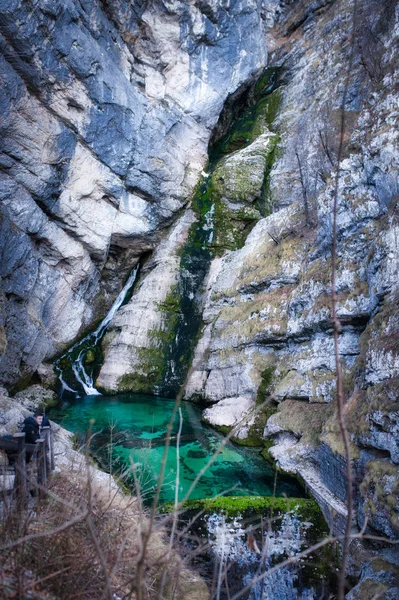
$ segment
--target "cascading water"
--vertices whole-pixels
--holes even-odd
[[[85,395],[101,395],[99,391],[94,387],[93,372],[89,373],[86,369],[84,361],[89,349],[96,346],[104,334],[108,326],[115,314],[122,305],[133,286],[140,266],[138,264],[131,272],[125,284],[107,314],[95,330],[77,342],[63,355],[56,361],[55,365],[61,385],[61,397],[65,391],[80,396],[80,392],[69,385],[65,380],[64,373],[68,368],[75,381],[82,389]]]
[[[209,236],[207,242],[208,245],[211,245],[213,241],[214,235],[214,220],[213,222],[214,216],[215,208],[214,204],[212,204],[209,210],[205,215],[204,220],[205,218],[205,223],[203,226],[203,230],[205,231],[209,231]]]

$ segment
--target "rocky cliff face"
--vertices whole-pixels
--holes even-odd
[[[0,379],[11,387],[30,379],[42,361],[51,359],[109,306],[127,274],[142,253],[152,249],[190,197],[206,157],[207,142],[227,96],[265,64],[264,22],[273,18],[278,3],[247,0],[186,2],[154,0],[141,3],[49,0],[37,6],[28,1],[1,2],[1,69],[2,73],[1,108],[1,278],[4,297],[1,306],[1,346],[5,351],[0,363]]]
[[[241,129],[223,139],[221,155],[208,167],[207,197],[211,198],[213,260],[207,280],[202,286],[203,326],[186,388],[186,398],[210,404],[203,416],[211,425],[233,429],[237,441],[271,444],[270,453],[282,469],[299,474],[322,506],[326,517],[341,532],[346,518],[345,458],[335,407],[336,381],[331,305],[332,207],[340,132],[342,94],[352,53],[353,61],[349,75],[338,196],[338,314],[341,324],[339,348],[344,377],[347,422],[350,429],[357,512],[355,525],[362,527],[367,520],[370,531],[398,539],[398,412],[397,393],[399,370],[397,304],[399,259],[398,234],[398,97],[397,93],[398,7],[391,3],[374,3],[359,8],[353,25],[353,3],[338,0],[307,5],[299,2],[285,8],[285,15],[267,36],[270,49],[269,68],[279,73],[278,81],[252,113],[251,125],[241,123]],[[180,304],[166,293],[164,277],[146,307],[148,319],[142,319],[142,290],[121,313],[105,342],[105,363],[98,382],[107,389],[155,390],[150,376],[156,368],[163,335],[173,330]],[[178,280],[163,269],[170,291]],[[116,370],[117,357],[121,353],[131,360]],[[246,232],[243,222],[253,227],[244,244]],[[129,313],[141,315],[138,323]]]
[[[267,438],[271,444],[270,453],[281,468],[301,475],[337,530],[342,529],[346,513],[345,468],[344,449],[338,428],[335,401],[336,385],[331,310],[331,272],[332,208],[339,136],[340,105],[350,53],[354,53],[345,108],[346,125],[338,193],[338,314],[341,324],[339,349],[344,378],[346,420],[350,431],[358,527],[368,523],[368,531],[399,539],[398,468],[398,391],[399,371],[397,302],[399,262],[398,230],[398,89],[398,4],[360,6],[352,34],[352,3],[341,1],[331,3],[314,3],[306,9],[297,2],[287,14],[288,18],[275,28],[269,65],[284,66],[284,80],[279,89],[280,102],[271,130],[280,137],[269,183],[273,213],[256,224],[242,248],[215,259],[203,315],[204,327],[186,392],[188,398],[202,399],[212,405],[204,411],[205,420],[216,426],[235,427],[234,434],[239,439]],[[387,598],[396,593],[392,581],[383,588]],[[368,576],[373,590],[379,578],[372,569]],[[353,591],[353,598],[361,597],[367,587]],[[234,183],[235,169],[224,178]]]

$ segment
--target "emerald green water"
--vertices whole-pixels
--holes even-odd
[[[174,402],[160,397],[138,395],[92,396],[66,401],[59,407],[51,411],[51,418],[76,434],[79,442],[84,444],[89,428],[93,434],[90,450],[104,468],[116,474],[125,472],[134,463],[146,503],[151,501],[156,487],[161,466],[168,424],[172,414]],[[201,423],[201,410],[192,404],[182,403],[181,409],[183,422],[179,447],[177,449],[177,436],[180,420],[177,413],[173,426],[170,446],[168,450],[164,482],[161,490],[160,503],[174,501],[177,469],[177,456],[179,452],[179,501],[184,498],[197,475],[220,445],[224,437]],[[218,494],[272,496],[275,483],[275,473],[271,467],[259,454],[257,450],[235,446],[229,441],[190,494],[191,499],[214,497]],[[297,482],[291,478],[278,475],[275,494],[300,497],[305,495]],[[125,482],[133,488],[133,477],[125,474]]]

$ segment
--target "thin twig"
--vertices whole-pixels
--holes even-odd
[[[346,120],[346,104],[354,56],[357,7],[357,0],[354,0],[353,8],[352,35],[350,54],[346,78],[342,99],[340,131],[335,182],[333,198],[333,220],[332,243],[332,270],[331,277],[332,311],[334,338],[334,348],[336,368],[337,404],[339,426],[345,450],[346,466],[347,517],[343,544],[341,565],[338,584],[338,600],[344,600],[346,572],[353,515],[353,493],[352,489],[353,481],[351,464],[350,441],[344,413],[344,399],[342,379],[342,372],[339,353],[339,336],[341,329],[341,324],[337,314],[337,298],[336,285],[337,263],[337,225],[339,188]]]
[[[68,529],[78,523],[86,519],[88,513],[88,509],[85,510],[71,519],[65,523],[48,531],[31,534],[25,536],[15,541],[5,545],[1,547],[1,550],[7,550],[21,545],[32,540],[51,536],[56,535]]]

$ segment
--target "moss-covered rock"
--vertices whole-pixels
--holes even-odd
[[[45,410],[58,404],[58,398],[55,392],[40,385],[33,385],[17,393],[14,397],[17,402],[24,407],[32,411],[38,409]]]
[[[392,539],[399,539],[399,467],[386,460],[372,460],[367,463],[364,477],[360,487],[360,491],[362,499],[362,512],[371,527]]]
[[[326,524],[315,501],[301,498],[250,497],[236,497],[232,496],[190,501],[184,504],[179,512],[182,524],[186,527],[189,519],[189,531],[197,537],[206,537],[210,551],[208,560],[212,562],[218,557],[218,535],[226,529],[224,560],[231,564],[233,558],[234,569],[228,569],[230,591],[236,586],[241,589],[243,576],[253,575],[253,569],[263,568],[259,561],[266,544],[269,550],[274,542],[281,545],[268,555],[271,564],[280,562],[286,557],[294,554],[318,541],[328,534]],[[328,580],[333,566],[337,563],[336,548],[330,547],[318,552],[313,552],[305,568],[299,567],[301,571],[301,585],[307,586],[318,585],[320,578]],[[163,506],[165,512],[173,511],[173,504]],[[266,540],[266,530],[271,534]]]
[[[278,405],[277,410],[269,419],[267,425],[266,432],[273,434],[284,431],[291,432],[303,443],[316,447],[320,441],[320,436],[327,420],[333,411],[332,406],[324,403],[319,404],[315,403],[310,404],[306,402],[297,400],[285,400]]]
[[[305,498],[299,498],[247,496],[222,496],[224,497],[209,498],[186,501],[181,508],[183,510],[191,510],[204,511],[205,513],[222,512],[230,516],[234,516],[238,515],[247,516],[261,515],[266,516],[282,514],[293,511],[305,519],[315,521],[320,529],[326,531],[326,526],[321,512],[318,506],[314,500]],[[174,510],[174,503],[168,503],[161,507],[162,512],[169,512]]]
[[[245,148],[220,161],[213,172],[212,179],[212,189],[215,199],[223,199],[233,203],[252,204],[261,197],[267,158],[274,146],[273,142],[275,135],[268,133],[262,133],[252,144]]]

